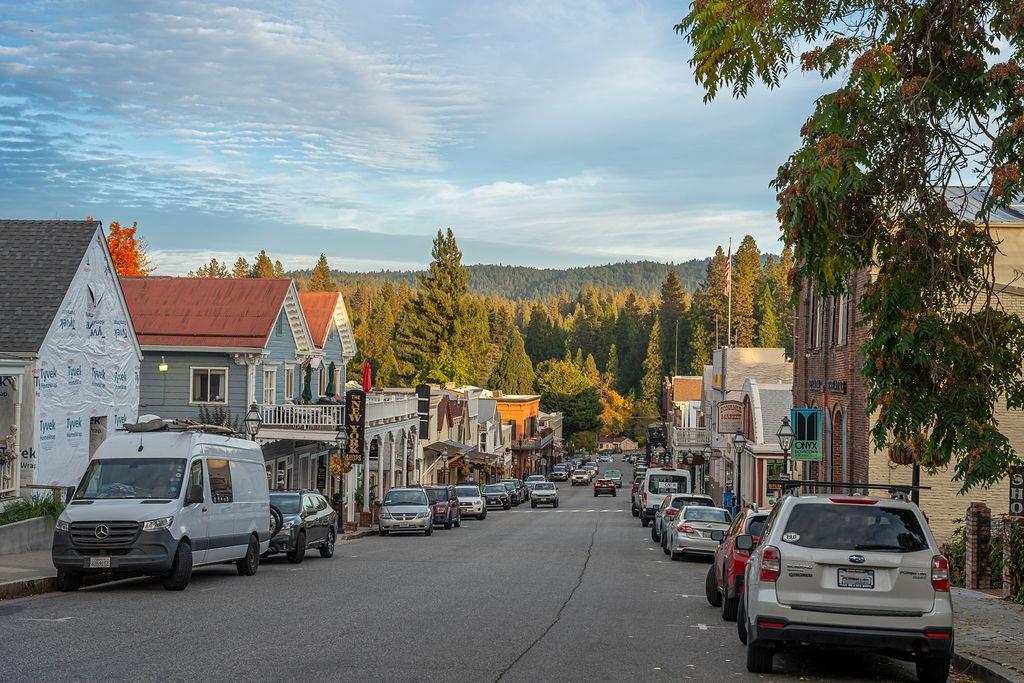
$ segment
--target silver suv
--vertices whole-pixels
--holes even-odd
[[[774,654],[784,648],[813,644],[859,648],[914,660],[920,681],[946,681],[953,649],[953,610],[950,596],[948,559],[943,556],[918,506],[905,500],[905,490],[900,490],[893,500],[846,494],[786,494],[774,507],[756,549],[749,534],[736,537],[737,550],[753,549],[745,571],[744,596],[739,606],[738,630],[741,641],[747,644],[747,670],[758,673],[770,673]],[[813,482],[786,482],[786,486],[822,486]],[[875,488],[864,485],[830,486],[834,488]]]

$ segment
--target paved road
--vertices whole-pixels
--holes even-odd
[[[233,567],[196,570],[192,585],[183,593],[164,592],[158,581],[144,579],[0,604],[0,641],[3,645],[3,680],[218,680],[243,676],[252,680],[313,679],[429,681],[648,680],[914,680],[912,666],[884,659],[829,652],[776,657],[776,675],[761,678],[745,672],[744,651],[733,630],[703,598],[704,562],[670,562],[629,512],[628,496],[592,498],[591,490],[560,484],[561,507],[492,512],[485,521],[468,521],[459,529],[420,536],[371,537],[339,545],[334,559],[322,560],[314,550],[298,568],[282,560],[264,561],[256,577],[238,577]]]

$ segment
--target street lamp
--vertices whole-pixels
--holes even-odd
[[[783,452],[783,473],[788,478],[789,474],[788,458],[790,449],[792,445],[794,434],[788,417],[783,417],[781,425],[776,434],[781,448]]]
[[[736,470],[734,486],[735,488],[735,501],[738,509],[742,507],[742,452],[747,443],[747,439],[742,432],[742,428],[738,428],[734,437],[733,442],[735,453],[735,464]]]
[[[243,420],[246,432],[249,436],[251,440],[255,441],[256,437],[262,426],[263,420],[257,405],[257,403],[251,404],[248,412],[245,416]]]
[[[687,450],[685,457],[685,461],[687,465],[693,465],[694,458],[694,454],[691,450]]]

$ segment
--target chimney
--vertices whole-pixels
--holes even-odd
[[[503,398],[503,391],[499,390],[493,390],[492,393],[494,398],[499,399]]]

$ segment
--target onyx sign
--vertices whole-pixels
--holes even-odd
[[[1024,467],[1014,467],[1010,469],[1009,478],[1009,514],[1017,516],[1024,516]]]

